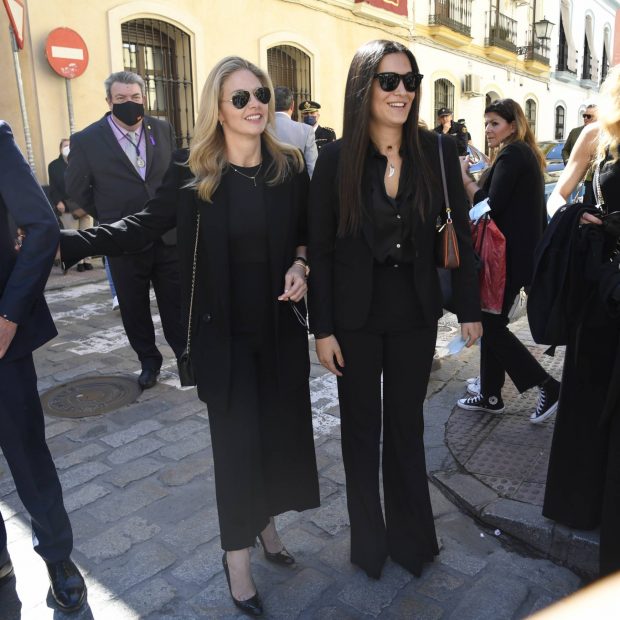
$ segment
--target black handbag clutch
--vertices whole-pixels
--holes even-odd
[[[196,276],[197,254],[199,235],[200,211],[197,214],[196,234],[193,259],[192,278],[188,323],[187,342],[185,350],[177,360],[177,366],[178,374],[181,386],[188,387],[196,385],[196,379],[191,357],[191,328],[192,322],[194,293]]]

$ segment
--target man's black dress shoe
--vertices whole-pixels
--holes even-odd
[[[10,557],[6,554],[7,559],[0,566],[0,587],[6,583],[10,580],[14,573],[13,566]]]
[[[85,271],[85,267],[83,263],[79,263],[76,267],[76,270],[79,272],[83,272]]]
[[[222,556],[222,561],[231,597],[234,603],[240,610],[249,615],[256,616],[262,615],[263,611],[262,603],[257,590],[255,595],[248,599],[244,600],[238,600],[233,596],[232,591],[229,570],[227,562],[226,551]]]
[[[81,608],[85,601],[87,589],[83,578],[79,570],[72,560],[68,558],[62,561],[51,563],[46,563],[50,581],[50,587],[52,595],[58,606],[64,611],[75,611]]]
[[[83,266],[84,270],[89,271],[89,270],[93,270],[93,266],[91,263],[85,262],[84,261]]]
[[[143,390],[151,388],[156,385],[158,374],[161,371],[147,368],[143,369],[138,379],[138,383]]]
[[[258,537],[264,552],[264,555],[267,560],[273,563],[281,565],[291,565],[295,563],[295,559],[287,550],[284,546],[281,551],[273,553],[268,551],[261,534],[259,534]]]

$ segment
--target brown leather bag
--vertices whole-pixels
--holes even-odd
[[[442,136],[438,135],[439,154],[445,207],[445,222],[437,229],[435,245],[436,265],[441,268],[448,269],[454,269],[459,267],[460,263],[460,258],[458,241],[451,216],[451,211],[447,187],[443,154],[441,143]]]

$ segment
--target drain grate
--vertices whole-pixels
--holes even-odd
[[[41,395],[43,410],[46,415],[65,418],[76,418],[96,416],[114,411],[124,406],[134,402],[142,392],[135,378],[122,376],[90,376],[69,382],[53,388]]]

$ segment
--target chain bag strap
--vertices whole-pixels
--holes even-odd
[[[195,287],[197,264],[197,253],[199,238],[200,216],[200,212],[198,209],[196,221],[196,232],[193,259],[191,288],[189,309],[188,324],[187,341],[186,348],[177,361],[178,373],[181,385],[185,387],[196,385],[195,375],[191,360],[190,352],[191,348],[191,331],[193,311],[193,304]]]
[[[600,185],[600,172],[606,160],[602,160],[595,170],[593,178],[593,185],[595,196],[596,204],[596,208],[600,210],[605,214],[605,202],[602,193]]]

